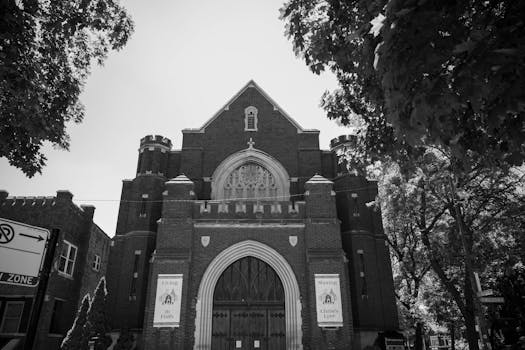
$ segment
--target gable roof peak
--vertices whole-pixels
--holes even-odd
[[[194,133],[203,133],[208,126],[223,112],[229,110],[230,105],[236,100],[249,88],[255,88],[273,107],[274,111],[278,111],[297,129],[297,133],[309,132],[313,132],[317,133],[320,131],[313,129],[314,130],[304,129],[290,116],[257,84],[254,79],[250,79],[230,100],[209,119],[201,128],[197,129],[184,129],[183,132]]]

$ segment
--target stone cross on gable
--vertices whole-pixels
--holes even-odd
[[[252,149],[255,144],[255,143],[252,139],[251,137],[250,139],[247,143],[249,147],[249,149]]]

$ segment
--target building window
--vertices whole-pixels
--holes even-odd
[[[130,289],[130,295],[129,299],[132,300],[136,300],[137,288],[138,273],[139,265],[139,261],[141,253],[141,250],[136,250],[135,253],[134,261],[133,274]]]
[[[360,215],[359,209],[358,194],[356,193],[351,193],[351,197],[353,200],[353,214],[351,214],[355,217],[359,217]]]
[[[0,333],[18,333],[19,331],[20,323],[24,306],[24,301],[7,301],[5,307],[4,316],[3,314],[2,322],[0,326]]]
[[[101,261],[101,257],[99,255],[95,255],[92,265],[92,267],[95,271],[99,271],[100,269]]]
[[[64,240],[62,245],[62,249],[60,254],[58,270],[59,272],[69,276],[73,276],[74,266],[77,254],[77,247],[68,242]]]
[[[367,283],[365,273],[365,268],[364,251],[360,249],[357,252],[359,256],[360,265],[361,269],[360,274],[362,288],[361,291],[361,295],[362,297],[366,297],[368,293],[367,292]]]
[[[139,217],[146,217],[147,215],[147,200],[149,196],[148,194],[143,194],[142,197],[141,204],[140,208]]]
[[[63,312],[64,304],[64,300],[56,299],[55,299],[51,320],[49,333],[56,334],[63,334],[64,332],[64,328],[61,321]]]
[[[245,109],[245,131],[257,131],[257,127],[258,121],[257,116],[258,112],[257,108],[253,107],[254,106],[250,106]]]

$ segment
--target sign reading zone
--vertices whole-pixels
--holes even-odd
[[[48,230],[1,218],[0,219],[0,283],[11,284],[26,286],[34,286],[38,284],[38,277],[44,255],[47,241],[50,234]]]

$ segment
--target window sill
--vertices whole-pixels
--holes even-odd
[[[73,276],[60,271],[58,271],[58,275],[62,277],[70,280],[74,280]]]

